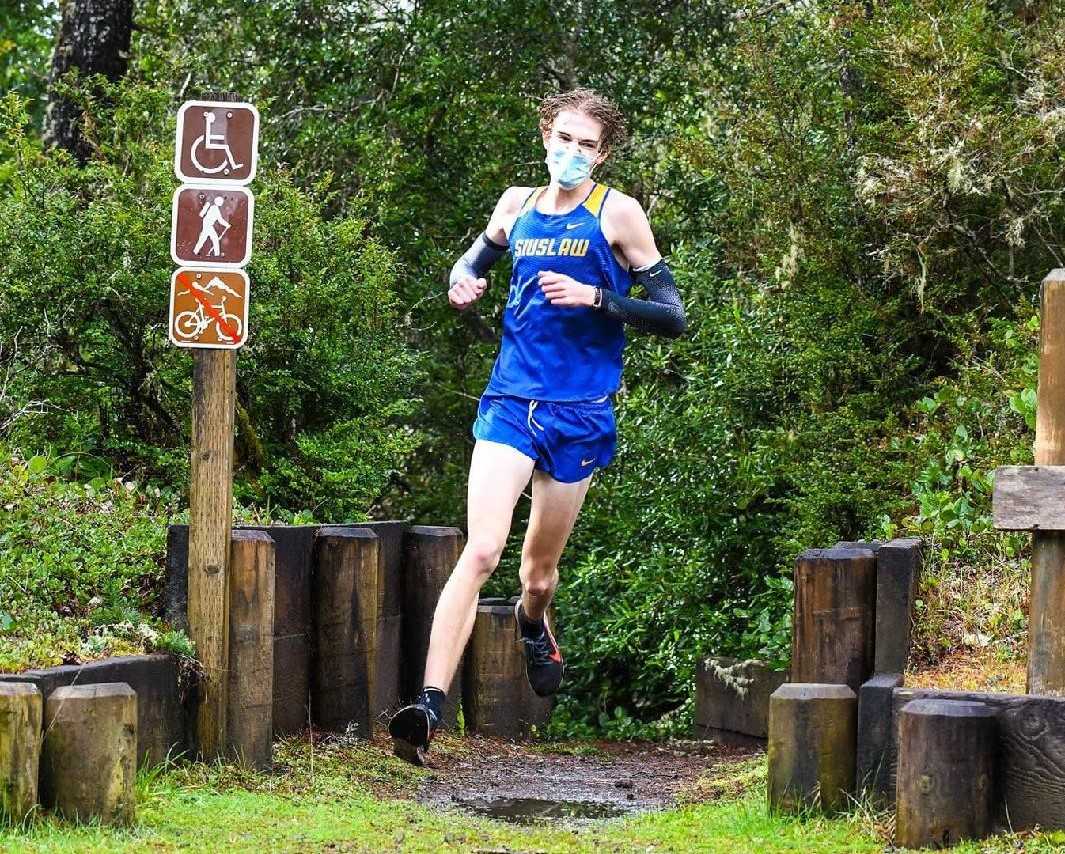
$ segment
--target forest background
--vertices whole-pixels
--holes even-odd
[[[687,726],[695,661],[712,652],[787,662],[792,565],[800,550],[863,537],[923,536],[928,547],[915,644],[918,667],[965,648],[1023,657],[1026,642],[1027,538],[991,530],[990,491],[995,466],[1032,462],[1039,282],[1065,253],[1065,32],[1062,2],[689,2],[390,0],[139,0],[131,4],[132,44],[115,79],[62,77],[52,91],[76,106],[80,156],[45,144],[48,77],[62,8],[42,0],[9,0],[0,11],[0,671],[144,648],[190,649],[158,619],[165,525],[187,513],[191,357],[166,341],[174,113],[183,100],[227,89],[256,104],[262,115],[249,342],[238,355],[237,519],[340,522],[393,517],[465,528],[465,490],[476,405],[497,350],[509,270],[501,264],[477,308],[459,315],[446,302],[447,270],[482,227],[505,186],[546,181],[535,112],[540,96],[582,84],[614,97],[631,121],[631,140],[596,176],[640,199],[679,283],[690,331],[674,341],[629,332],[616,462],[597,476],[562,563],[557,612],[572,679],[552,725],[563,733],[625,735]],[[529,499],[523,497],[492,593],[513,593]]]

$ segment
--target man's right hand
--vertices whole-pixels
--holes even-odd
[[[477,278],[468,277],[455,283],[448,291],[449,303],[458,310],[463,311],[483,295],[487,287],[486,278]]]

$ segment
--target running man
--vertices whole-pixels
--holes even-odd
[[[510,187],[500,197],[487,227],[454,266],[450,276],[449,302],[463,311],[486,292],[486,271],[510,249],[514,267],[504,315],[501,347],[472,428],[475,443],[468,482],[468,534],[466,544],[435,609],[421,694],[393,716],[389,727],[397,755],[421,765],[439,724],[445,697],[473,628],[479,592],[498,564],[511,527],[513,508],[532,477],[532,506],[521,557],[521,598],[514,610],[525,649],[527,677],[538,696],[557,693],[565,671],[563,657],[545,617],[558,581],[558,564],[596,469],[609,465],[616,448],[616,429],[612,397],[620,386],[626,325],[675,339],[686,330],[685,313],[669,269],[657,249],[645,212],[636,200],[592,180],[591,174],[624,139],[624,118],[609,100],[585,88],[545,98],[538,118],[551,182],[544,188]],[[627,297],[633,283],[646,288],[648,300]]]

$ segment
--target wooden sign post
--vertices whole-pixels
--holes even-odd
[[[172,278],[170,306],[170,340],[177,346],[194,348],[188,567],[188,625],[204,674],[200,684],[197,724],[198,752],[205,760],[224,754],[227,744],[227,688],[229,676],[229,574],[237,348],[247,339],[248,278],[238,269],[250,259],[252,195],[241,186],[254,178],[257,159],[258,114],[254,107],[226,95],[216,100],[186,102],[178,113],[174,168],[180,181],[197,181],[196,186],[183,186],[174,193],[171,244],[174,261],[184,266]]]
[[[1027,693],[1065,695],[1065,515],[1062,511],[1065,500],[1065,269],[1055,269],[1043,280],[1041,291],[1041,331],[1034,466],[1008,466],[996,470],[993,500],[995,528],[1006,530],[1033,530],[1032,577],[1030,596],[1030,631]]]
[[[232,471],[235,413],[236,351],[221,349],[196,349],[194,353],[194,386],[192,412],[188,573],[188,619],[190,634],[205,674],[201,681],[197,717],[197,737],[201,756],[207,759],[221,754],[225,749],[229,639],[229,600],[228,563],[232,514]]]

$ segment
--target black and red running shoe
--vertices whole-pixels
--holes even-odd
[[[417,766],[425,766],[430,744],[440,723],[440,719],[429,705],[417,701],[402,708],[394,714],[389,723],[389,733],[393,740],[393,754]]]
[[[526,671],[529,682],[533,690],[538,696],[545,697],[554,695],[558,691],[564,676],[565,664],[560,650],[550,629],[545,615],[543,622],[544,630],[538,638],[531,638],[522,633],[522,638],[526,659]],[[527,624],[520,600],[515,605],[515,614],[520,632],[523,622]]]

